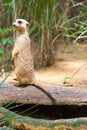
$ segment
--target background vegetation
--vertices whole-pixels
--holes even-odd
[[[4,68],[8,72],[10,68],[11,70],[11,61],[10,63],[11,56],[11,52],[13,45],[14,38],[12,28],[12,22],[13,22],[15,18],[23,18],[30,22],[30,29],[29,31],[32,43],[31,44],[31,49],[32,51],[35,64],[35,67],[38,68],[42,66],[47,66],[51,65],[55,62],[56,58],[56,51],[58,51],[57,47],[61,44],[65,43],[66,45],[71,43],[73,44],[77,44],[75,43],[85,40],[86,42],[87,38],[87,0],[0,0],[0,69]],[[8,122],[3,118],[0,118],[0,127],[2,124],[2,126]],[[12,115],[10,115],[10,118],[8,114],[5,118],[6,118],[11,119],[12,119]],[[5,81],[4,79],[2,83],[0,83],[0,87],[1,87],[4,81]],[[8,74],[7,78],[10,75]],[[4,129],[6,128],[1,128]]]
[[[35,67],[38,68],[42,66],[47,66],[51,65],[55,62],[56,58],[56,54],[57,48],[60,44],[64,43],[68,44],[72,42],[74,44],[75,44],[80,40],[86,39],[87,38],[86,33],[87,35],[87,17],[86,19],[87,13],[87,4],[86,0],[17,0],[0,0],[0,68],[4,68],[8,71],[10,69],[11,65],[9,66],[10,61],[11,57],[11,52],[13,45],[13,39],[12,22],[13,22],[15,18],[23,18],[30,22],[30,30],[29,30],[32,43],[31,42],[33,57],[34,57]]]

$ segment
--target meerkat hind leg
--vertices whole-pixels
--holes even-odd
[[[21,86],[21,85],[25,85],[26,84],[25,71],[23,68],[20,70],[20,68],[17,68],[15,69],[15,74],[17,78],[17,82],[16,82],[15,86]],[[22,71],[21,71],[22,70]]]

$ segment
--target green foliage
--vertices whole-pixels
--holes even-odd
[[[9,36],[12,30],[11,28],[3,28],[5,29],[0,29],[0,64],[3,65],[4,64],[5,69],[6,67],[9,63],[9,61],[11,50],[7,48],[11,48],[13,42],[13,38]],[[5,65],[5,63],[6,63],[6,64]]]
[[[46,0],[40,1],[38,0],[34,1],[30,0],[25,2],[25,0],[22,1],[22,6],[20,1],[16,2],[16,9],[19,9],[19,6],[21,6],[21,10],[19,11],[22,13],[19,14],[17,10],[17,15],[19,15],[18,17],[23,18],[25,18],[25,13],[26,15],[26,19],[31,22],[32,26],[30,28],[30,32],[29,30],[31,38],[36,41],[40,41],[39,42],[42,47],[41,47],[43,50],[43,46],[46,41],[46,35],[49,31],[50,33],[51,34],[54,30],[55,32],[56,26],[56,22],[57,24],[56,17],[56,6],[58,1],[56,0],[52,0],[48,1]],[[53,39],[59,34],[55,33],[55,36],[54,34]],[[50,45],[52,42],[51,40]],[[27,6],[27,11],[26,9]]]
[[[87,4],[83,2],[81,3],[74,1],[72,2],[71,0],[71,5],[69,11],[69,17],[71,12],[71,11],[73,8],[77,9],[75,8],[78,8],[78,15],[76,15],[73,17],[66,19],[63,19],[64,11],[65,9],[62,8],[61,12],[59,11],[58,10],[58,4],[63,4],[60,2],[61,3],[57,3],[60,1],[56,0],[48,0],[50,1],[45,0],[39,1],[41,0],[28,0],[30,1],[23,0],[21,3],[21,0],[18,1],[14,0],[4,0],[2,4],[1,5],[1,9],[3,6],[8,9],[7,10],[4,15],[5,17],[8,16],[10,22],[12,22],[14,18],[15,14],[18,17],[27,19],[28,21],[30,20],[32,24],[31,28],[30,29],[30,34],[32,39],[34,40],[38,40],[41,46],[42,49],[44,44],[46,41],[46,35],[49,30],[50,33],[52,38],[51,40],[52,46],[61,35],[61,33],[59,33],[62,27],[65,37],[66,37],[72,40],[76,39],[81,33],[87,29],[86,25],[87,23],[86,17],[87,15]],[[66,26],[66,23],[72,24],[73,22],[73,27],[72,25]],[[61,24],[63,21],[64,20],[64,26],[61,26]],[[20,10],[19,12],[19,8],[20,6]],[[53,33],[54,32],[56,33]]]
[[[0,29],[0,35],[5,35],[12,31],[12,29],[10,28],[3,28],[5,29]]]
[[[2,57],[4,53],[4,50],[0,49],[0,57]]]
[[[13,38],[11,37],[4,38],[5,36],[9,34],[12,30],[11,28],[3,28],[5,29],[0,29],[1,42],[0,43],[1,44],[5,45],[6,44],[12,44],[13,42]]]
[[[12,44],[13,43],[13,39],[10,37],[6,38],[3,38],[1,41],[2,44],[4,45],[8,44]]]
[[[87,17],[86,19],[87,13],[87,3],[84,3],[80,4],[74,3],[76,4],[72,6],[73,9],[73,6],[75,7],[76,5],[76,9],[77,7],[79,11],[77,16],[74,17],[70,19],[69,18],[65,24],[67,23],[71,24],[68,28],[66,25],[65,29],[67,33],[65,34],[70,40],[74,40],[74,43],[78,42],[78,40],[83,39],[85,39],[83,40],[87,39]]]
[[[58,41],[58,39],[62,39],[62,41],[66,41],[66,42],[70,43],[70,41],[74,41],[75,44],[79,39],[85,39],[87,38],[86,33],[87,35],[86,29],[87,31],[87,22],[86,18],[87,14],[87,2],[83,1],[84,2],[70,1],[69,7],[68,5],[66,10],[64,3],[65,4],[67,4],[66,1],[60,0],[21,0],[3,0],[5,1],[1,2],[0,8],[2,13],[0,17],[2,21],[6,20],[6,23],[1,21],[0,26],[1,26],[7,29],[0,29],[0,34],[2,35],[2,39],[0,45],[4,46],[8,44],[12,44],[12,38],[8,36],[6,37],[4,36],[9,34],[11,30],[12,29],[6,28],[11,26],[14,19],[17,18],[23,18],[30,22],[30,26],[31,25],[29,30],[31,39],[36,43],[39,43],[40,45],[41,51],[43,54],[44,46],[47,48],[47,47],[50,48],[46,50],[52,50],[51,49]],[[4,51],[0,51],[0,57],[3,57],[5,53],[5,49],[4,48],[0,48],[0,49]],[[45,52],[50,54],[46,54],[46,55],[50,55],[51,54],[47,51]],[[74,11],[75,9],[76,11],[76,12]],[[48,46],[46,46],[47,45],[48,43]],[[19,9],[20,7],[20,11]]]

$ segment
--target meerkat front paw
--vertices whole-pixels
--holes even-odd
[[[18,82],[17,81],[14,85],[17,87],[23,88],[27,87],[27,84],[21,84]]]
[[[18,87],[21,86],[19,82],[15,82],[17,83],[14,83],[14,86]]]

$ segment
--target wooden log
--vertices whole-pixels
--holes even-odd
[[[28,85],[26,86],[16,87],[15,88],[14,83],[8,82],[5,83],[4,83],[2,87],[0,89],[0,105],[6,104],[12,101],[13,102],[17,103],[34,104],[53,105],[53,101],[41,90],[35,86]],[[55,100],[56,104],[54,105],[87,105],[87,89],[83,88],[64,87],[59,87],[61,86],[56,87],[52,86],[52,87],[47,86],[46,89],[51,95]]]

